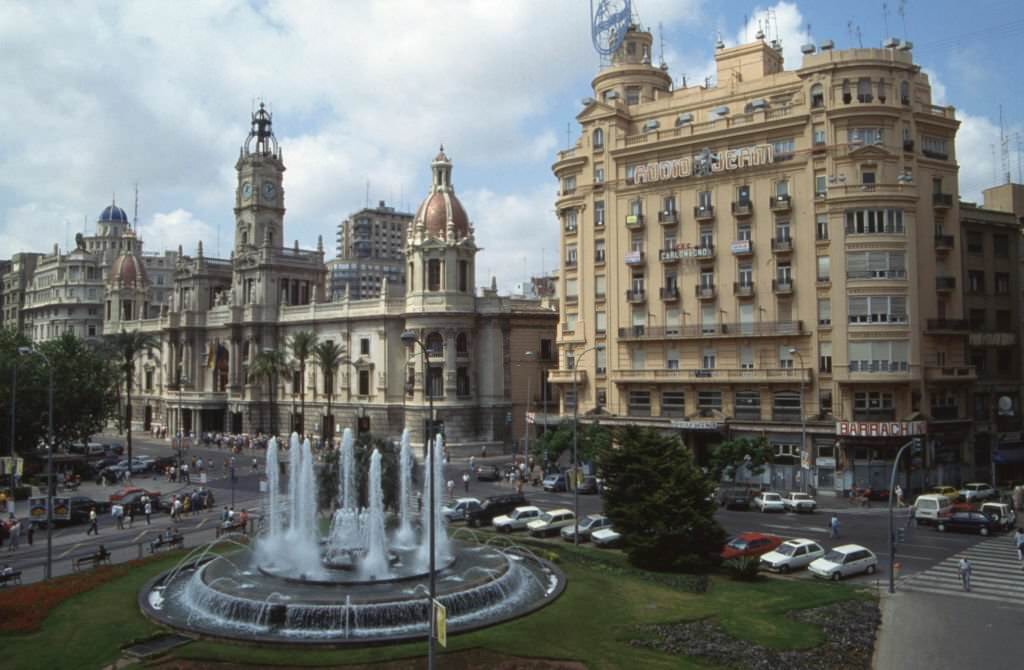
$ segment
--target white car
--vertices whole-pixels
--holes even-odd
[[[557,509],[544,513],[539,517],[527,523],[527,528],[530,534],[534,536],[541,537],[558,533],[562,528],[575,525],[575,515],[571,510],[565,509]]]
[[[594,545],[600,547],[612,547],[618,545],[621,540],[621,535],[611,528],[602,528],[591,533],[591,539]]]
[[[593,514],[582,518],[579,522],[579,542],[586,542],[592,533],[598,530],[611,527],[611,521],[606,516],[598,514]],[[563,540],[573,543],[576,529],[575,523],[562,528],[560,533]]]
[[[859,545],[850,544],[834,548],[822,557],[815,560],[809,565],[809,571],[816,576],[837,581],[844,577],[862,573],[873,574],[877,569],[878,560],[875,554],[868,549]]]
[[[542,512],[538,507],[532,506],[524,506],[515,508],[509,515],[502,515],[494,518],[493,521],[494,528],[499,532],[510,532],[514,530],[521,530],[526,528],[528,523],[540,517]]]
[[[760,567],[769,571],[785,573],[807,567],[811,563],[825,555],[825,549],[817,542],[807,539],[792,539],[784,542],[772,551],[760,556]]]
[[[449,522],[456,521],[462,521],[467,519],[471,511],[480,508],[480,501],[476,498],[459,498],[449,502],[443,506],[441,511],[444,516]]]
[[[791,492],[783,499],[784,507],[787,511],[813,513],[816,508],[816,500],[806,493],[796,492]]]
[[[780,494],[772,492],[763,492],[753,499],[753,505],[762,512],[776,511],[781,512],[785,511],[785,506],[782,498]]]
[[[958,494],[967,502],[975,502],[998,497],[998,492],[990,485],[986,483],[966,483]]]

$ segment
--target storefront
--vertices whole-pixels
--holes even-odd
[[[838,448],[833,487],[846,493],[853,489],[889,490],[893,461],[900,448],[912,438],[927,435],[927,423],[923,421],[897,422],[851,422],[841,421],[836,423],[836,431]],[[904,488],[911,490],[923,488],[927,479],[924,475],[921,461],[916,471],[911,463],[910,482],[907,481],[905,464],[901,469],[902,475],[898,478]],[[821,474],[819,468],[819,489]]]

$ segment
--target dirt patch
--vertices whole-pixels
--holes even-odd
[[[586,670],[586,666],[579,662],[511,656],[481,649],[473,649],[457,652],[445,653],[440,656],[441,664],[447,670]],[[210,662],[186,660],[169,660],[146,667],[162,670],[308,670],[308,666],[271,666]],[[427,658],[422,657],[374,663],[342,666],[347,670],[418,670],[427,668]],[[334,664],[325,667],[340,667]]]

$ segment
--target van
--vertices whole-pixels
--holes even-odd
[[[944,495],[934,494],[924,494],[917,497],[915,502],[914,516],[916,525],[932,525],[937,524],[940,519],[948,518],[952,513],[952,500],[948,497]]]

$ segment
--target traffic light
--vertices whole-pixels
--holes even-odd
[[[923,450],[923,441],[921,437],[916,437],[912,439],[911,452],[911,456],[920,456]]]
[[[905,542],[905,528],[896,528],[896,542],[901,543]]]

